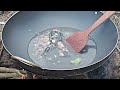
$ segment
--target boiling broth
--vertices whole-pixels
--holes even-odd
[[[52,28],[45,30],[44,30],[41,32],[40,32],[33,37],[30,42],[28,46],[28,52],[29,56],[33,61],[35,63],[40,66],[40,67],[44,69],[55,70],[69,70],[76,69],[84,67],[92,62],[96,55],[97,46],[96,46],[95,42],[92,37],[89,37],[88,43],[87,44],[85,48],[79,53],[74,52],[74,50],[67,45],[66,42],[62,42],[66,49],[67,47],[68,51],[68,55],[66,56],[60,56],[59,49],[55,47],[50,48],[50,49],[45,56],[41,56],[44,51],[49,44],[50,44],[49,39],[49,33],[54,29],[56,29],[60,31],[63,35],[63,41],[65,41],[65,39],[69,37],[69,36],[75,32],[81,31],[80,30],[68,27],[54,27],[56,28]],[[76,65],[69,62],[72,62],[70,61],[77,59],[75,58],[79,58],[81,59],[81,63]],[[43,40],[42,42],[40,41]]]

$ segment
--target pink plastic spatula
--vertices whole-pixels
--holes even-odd
[[[66,40],[69,44],[75,51],[79,53],[86,45],[87,44],[90,33],[93,31],[106,20],[112,16],[115,12],[116,11],[106,11],[92,26],[85,31],[80,32],[76,32],[66,39]]]

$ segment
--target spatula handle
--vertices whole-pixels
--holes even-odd
[[[89,28],[86,30],[86,32],[88,35],[100,25],[106,20],[112,16],[116,11],[106,11],[94,24]]]

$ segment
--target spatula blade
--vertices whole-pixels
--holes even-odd
[[[66,40],[75,51],[79,53],[86,45],[88,41],[88,37],[89,38],[87,34],[83,32],[77,32],[75,33],[68,38]]]

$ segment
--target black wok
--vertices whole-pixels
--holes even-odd
[[[56,66],[51,68],[51,65],[48,66],[47,64],[44,64],[45,69],[41,67],[40,63],[38,64],[33,61],[30,57],[28,53],[28,46],[30,41],[36,34],[40,32],[48,29],[57,27],[62,28],[77,30],[85,30],[95,22],[102,14],[103,13],[99,12],[95,13],[95,11],[22,11],[17,13],[8,20],[4,27],[4,29],[2,34],[2,38],[3,44],[5,48],[14,59],[18,61],[21,66],[25,69],[31,72],[48,76],[58,76],[62,77],[63,76],[74,75],[86,72],[96,68],[106,61],[112,53],[114,50],[117,44],[118,38],[118,34],[117,29],[114,23],[109,19],[106,21],[101,25],[92,33],[91,32],[90,38],[94,41],[96,53],[94,58],[92,58],[92,61],[84,66],[82,66],[75,68],[72,67],[60,69]],[[93,47],[88,47],[86,45],[87,51],[87,52],[90,50],[88,49]],[[88,63],[90,58],[86,56]],[[91,56],[92,54],[93,53],[89,53],[88,56]],[[83,53],[80,54],[84,54],[84,51]],[[68,64],[67,64],[68,66],[70,65]]]

